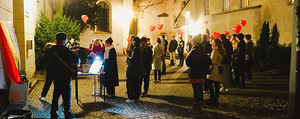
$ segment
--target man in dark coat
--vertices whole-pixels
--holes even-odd
[[[167,48],[168,42],[165,38],[165,35],[162,35],[161,38],[162,44],[164,47],[164,56],[166,57]],[[166,73],[166,68],[165,59],[163,59],[163,63],[161,75],[165,75]]]
[[[171,39],[169,47],[170,57],[170,63],[171,61],[170,65],[173,65],[171,66],[175,65],[176,61],[175,54],[175,52],[178,46],[178,44],[175,38],[175,36],[172,36],[172,41]]]
[[[139,37],[135,37],[132,42],[132,46],[130,50],[130,54],[128,54],[127,61],[127,70],[126,74],[127,80],[127,85],[126,83],[127,89],[128,99],[125,101],[128,102],[135,102],[139,100],[139,98],[141,91],[141,87],[142,79],[144,75],[144,58],[143,60],[144,54],[144,50],[141,46]]]
[[[67,42],[67,35],[64,33],[60,32],[56,34],[57,45],[52,46],[46,53],[44,59],[43,58],[46,67],[48,68],[47,72],[54,81],[54,89],[50,115],[51,113],[51,118],[57,118],[57,114],[56,112],[58,109],[58,100],[61,94],[63,99],[64,109],[65,118],[73,118],[76,116],[71,113],[70,107],[71,105],[71,77],[76,75],[77,73],[77,68],[76,70],[78,59],[65,45]]]
[[[153,52],[151,46],[151,44],[147,44],[147,39],[148,38],[145,37],[141,38],[141,44],[144,49],[144,67],[145,71],[144,80],[144,91],[141,96],[144,97],[148,95],[147,91],[148,91],[149,88],[150,74],[151,69],[152,65],[152,58]]]
[[[179,37],[180,40],[179,41],[178,54],[179,54],[180,62],[178,66],[183,66],[184,60],[184,55],[183,57],[185,43],[182,38],[183,37]]]
[[[243,40],[244,38],[244,34],[240,33],[237,36],[238,43],[237,48],[234,52],[233,54],[234,58],[233,67],[234,67],[235,77],[234,84],[235,86],[239,86],[240,88],[244,88],[245,86],[245,72],[244,65],[245,61],[246,45],[245,41]]]

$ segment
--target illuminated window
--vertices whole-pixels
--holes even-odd
[[[249,0],[241,0],[241,7],[243,8],[244,7],[248,7],[249,5]]]
[[[205,10],[205,14],[209,14],[210,12],[210,0],[206,0],[205,3],[205,7],[206,5]]]
[[[290,4],[293,4],[294,2],[294,0],[288,0],[289,5]]]
[[[96,21],[96,27],[97,31],[109,32],[109,7],[107,3],[103,2],[100,2],[96,5],[98,5],[98,12],[96,12],[96,16],[99,16],[97,17],[98,19]]]
[[[230,9],[230,0],[224,0],[224,11],[229,11]]]

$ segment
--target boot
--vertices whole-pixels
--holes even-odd
[[[171,66],[175,65],[174,60],[171,60],[170,66],[171,64]]]

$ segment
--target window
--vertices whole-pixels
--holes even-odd
[[[205,3],[205,14],[210,14],[210,0],[206,0]]]
[[[223,0],[224,2],[224,11],[229,11],[230,9],[230,0]]]
[[[242,8],[250,6],[249,5],[249,0],[241,0],[241,6]]]
[[[294,0],[288,0],[288,4],[293,4],[294,2]]]
[[[98,19],[96,21],[96,30],[98,31],[109,32],[109,7],[107,3],[103,2],[100,2],[96,5],[98,5],[98,9],[97,11],[99,12],[96,12],[96,15]]]

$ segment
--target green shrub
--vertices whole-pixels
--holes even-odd
[[[49,42],[53,42],[55,39],[54,26],[52,22],[50,20],[45,14],[45,12],[41,12],[40,17],[39,15],[39,20],[36,26],[35,34],[34,38],[35,44],[35,61],[36,65],[39,65],[41,62],[42,57],[43,59],[44,53],[43,48],[45,44]]]
[[[55,39],[55,34],[58,32],[65,32],[68,36],[68,38],[73,38],[76,40],[80,40],[79,38],[81,26],[77,22],[59,14],[56,14],[53,22],[46,16],[44,12],[41,12],[39,19],[39,21],[37,22],[34,39],[35,39],[35,60],[36,66],[40,65],[41,61],[44,56],[44,52],[43,49],[45,44],[49,42],[53,42]]]
[[[276,70],[280,70],[285,71],[283,72],[289,71],[290,66],[291,50],[291,45],[281,45],[277,42],[279,42],[279,37],[280,35],[277,26],[277,24],[274,25],[272,31],[272,35],[270,39],[270,34],[269,23],[267,22],[266,21],[263,25],[262,31],[260,35],[260,39],[258,40],[257,45],[255,48],[255,52],[256,64],[260,69],[267,70],[271,70],[275,69]]]

